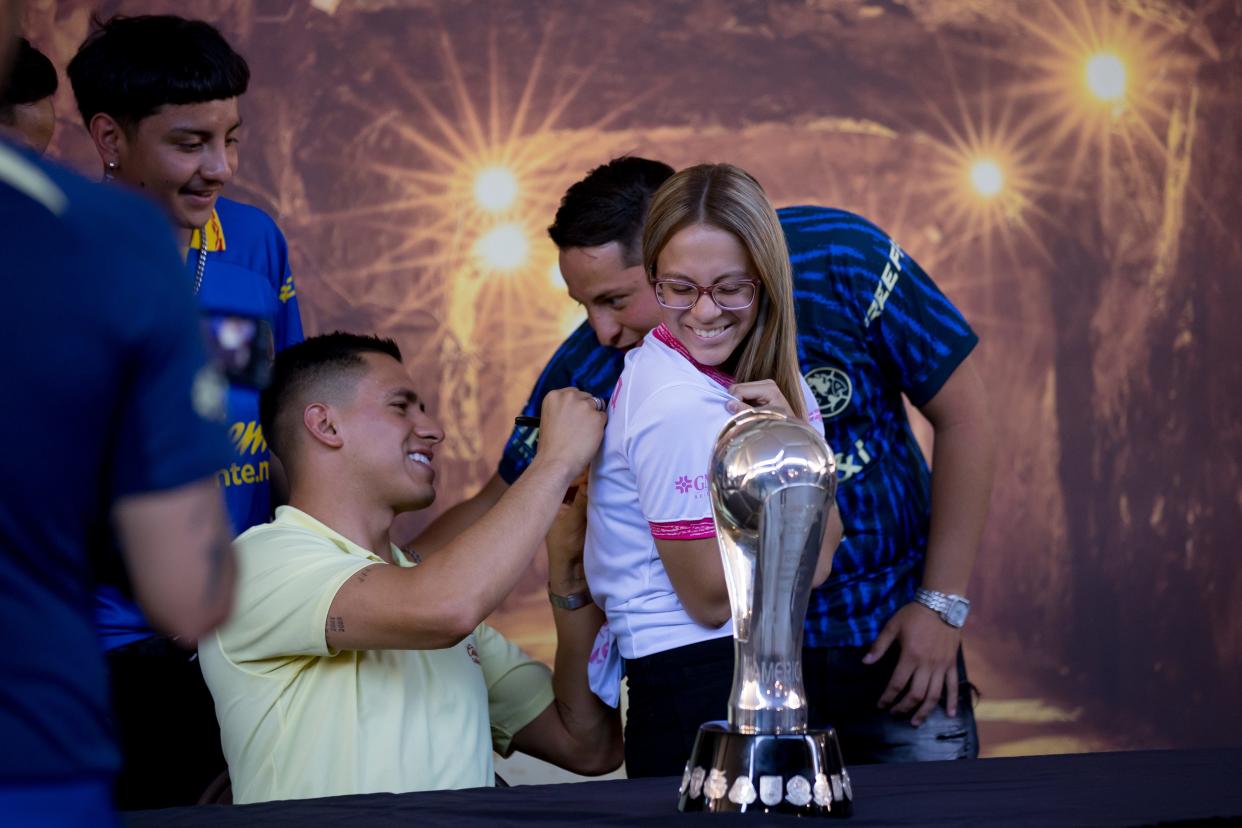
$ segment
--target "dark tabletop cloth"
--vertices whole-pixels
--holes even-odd
[[[1205,750],[1125,752],[858,767],[850,769],[856,801],[852,825],[1141,825],[1203,820],[1205,824],[1242,824],[1242,748]],[[796,816],[680,814],[676,811],[678,778],[648,779],[402,794],[375,794],[238,806],[208,806],[125,813],[126,826],[330,825],[335,826],[455,825],[520,826],[553,824],[638,825],[745,821],[752,824],[795,824]]]

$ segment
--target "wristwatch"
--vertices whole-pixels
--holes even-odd
[[[915,601],[937,613],[945,623],[956,628],[961,628],[964,624],[970,611],[970,602],[962,596],[942,593],[937,591],[919,588],[915,597]]]
[[[548,596],[551,603],[554,607],[569,610],[577,610],[593,602],[589,590],[584,590],[563,596],[553,592],[549,583],[548,592]]]

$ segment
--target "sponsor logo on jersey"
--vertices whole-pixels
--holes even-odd
[[[266,459],[256,462],[233,463],[215,473],[218,485],[223,488],[267,482],[270,478],[270,462]],[[236,452],[244,459],[266,454],[268,447],[258,421],[236,421],[229,427],[228,434]]]
[[[674,480],[673,484],[678,493],[683,494],[687,494],[692,491],[697,492],[704,492],[708,487],[708,482],[707,475],[700,475],[692,477],[683,474]]]
[[[844,371],[836,367],[824,366],[813,369],[805,375],[805,380],[812,391],[819,406],[819,410],[824,419],[830,419],[839,415],[847,408],[852,398],[852,381]]]
[[[890,248],[887,262],[881,275],[865,317],[865,326],[869,327],[872,322],[880,316],[888,299],[896,285],[901,274],[900,263],[902,252],[899,246],[894,242],[890,241]]]
[[[860,472],[871,462],[873,458],[866,448],[862,439],[856,439],[853,445],[854,451],[847,453],[839,452],[834,455],[838,472],[838,481],[843,482],[847,481]]]

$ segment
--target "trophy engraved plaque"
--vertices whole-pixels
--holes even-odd
[[[734,633],[735,664],[727,721],[708,722],[700,728],[681,784],[678,808],[683,811],[784,813],[811,816],[850,816],[853,791],[834,730],[808,731],[801,658],[803,625],[821,544],[834,499],[837,481],[834,455],[820,434],[808,425],[775,411],[760,409],[740,412],[726,423],[716,440],[709,477],[714,517],[730,599]]]

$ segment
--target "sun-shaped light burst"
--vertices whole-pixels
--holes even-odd
[[[977,256],[976,243],[982,246],[982,267],[974,270],[989,290],[997,276],[994,266],[994,249],[998,243],[1005,249],[1010,265],[1021,261],[1015,237],[1022,236],[1035,250],[1047,255],[1043,242],[1033,229],[1034,220],[1048,218],[1035,199],[1048,188],[1041,178],[1033,146],[1035,141],[1027,119],[1019,116],[1020,107],[1012,96],[1006,94],[997,113],[991,91],[987,89],[969,97],[963,92],[949,56],[945,53],[945,75],[950,83],[955,113],[947,115],[933,99],[926,99],[925,104],[944,137],[933,140],[937,153],[924,184],[929,196],[938,207],[938,222],[948,243],[960,255]]]
[[[573,304],[546,273],[557,254],[545,231],[565,186],[586,171],[580,163],[604,127],[639,101],[625,102],[598,121],[562,131],[557,125],[594,71],[590,60],[576,62],[572,76],[547,72],[549,62],[564,60],[578,38],[557,31],[551,18],[532,53],[506,43],[503,50],[493,29],[484,48],[470,47],[472,72],[467,72],[447,31],[438,34],[441,73],[414,76],[396,56],[388,65],[398,94],[381,99],[343,94],[340,104],[359,109],[361,128],[336,163],[347,163],[362,195],[357,203],[336,211],[319,213],[308,221],[368,241],[367,256],[349,271],[350,282],[375,284],[374,296],[350,296],[350,301],[390,309],[390,320],[379,314],[376,324],[400,330],[412,311],[409,297],[417,294],[417,307],[436,323],[419,351],[432,356],[446,351],[458,355],[451,360],[427,357],[440,370],[441,407],[450,410],[454,433],[445,448],[451,457],[475,461],[485,453],[484,440],[499,441],[535,377],[534,373],[562,339],[561,321]],[[513,86],[514,66],[524,67],[525,81]]]
[[[1016,86],[1015,92],[1033,97],[1032,117],[1038,121],[1046,153],[1060,155],[1066,143],[1073,146],[1065,178],[1067,184],[1081,183],[1088,162],[1098,171],[1103,206],[1108,207],[1115,144],[1125,152],[1122,161],[1135,171],[1151,168],[1151,160],[1142,161],[1141,152],[1167,154],[1161,134],[1186,80],[1191,65],[1186,55],[1173,44],[1176,34],[1112,3],[1078,1],[1072,4],[1025,4],[1013,10],[1014,21],[1030,42],[1029,48],[1014,51],[1012,59],[1034,79]]]

